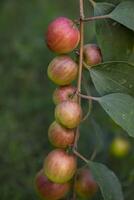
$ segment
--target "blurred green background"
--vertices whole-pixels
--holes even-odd
[[[78,0],[70,0],[66,1],[60,0],[56,1],[44,0],[1,0],[0,3],[0,81],[0,166],[0,200],[6,200],[10,199],[17,200],[33,200],[38,199],[33,188],[33,180],[36,173],[42,166],[44,157],[49,151],[52,148],[48,141],[47,134],[47,130],[50,124],[54,119],[53,113],[54,107],[52,100],[52,93],[55,87],[47,77],[46,73],[48,64],[55,55],[48,50],[44,42],[44,34],[50,21],[59,16],[66,16],[73,19],[78,18],[79,10]],[[92,117],[84,122],[81,129],[81,139],[79,143],[79,150],[86,156],[91,156],[93,149],[97,147],[99,152],[95,160],[105,163],[115,172],[121,181],[126,200],[133,200],[134,192],[133,193],[134,183],[134,149],[131,147],[131,153],[126,157],[122,159],[118,159],[113,157],[109,154],[108,147],[114,137],[123,133],[123,135],[133,146],[134,140],[127,138],[126,134],[109,119],[99,106],[95,104]],[[94,28],[92,23],[86,25],[86,42],[91,42],[95,40],[94,35]],[[92,13],[90,6],[86,4],[86,14]],[[87,107],[86,102],[83,102],[86,109]],[[101,198],[96,196],[96,200]]]

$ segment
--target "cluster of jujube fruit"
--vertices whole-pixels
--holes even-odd
[[[78,102],[76,92],[76,87],[71,85],[76,78],[78,73],[78,67],[77,63],[72,60],[67,54],[75,49],[79,43],[80,37],[80,33],[76,25],[71,20],[64,17],[59,17],[50,24],[47,31],[46,38],[46,42],[48,47],[54,52],[58,54],[50,63],[48,67],[48,76],[54,84],[58,85],[53,94],[53,101],[56,106],[55,111],[55,120],[50,126],[48,132],[48,137],[51,144],[56,148],[48,154],[44,161],[43,169],[36,175],[35,182],[36,189],[42,199],[54,200],[63,198],[70,190],[72,183],[71,179],[76,175],[75,187],[75,191],[79,196],[86,197],[90,197],[96,192],[98,187],[91,174],[89,170],[85,169],[77,170],[77,164],[76,157],[73,153],[69,153],[68,149],[73,146],[75,138],[75,133],[76,127],[80,124],[82,117],[82,109]],[[87,65],[97,64],[97,63],[101,62],[101,55],[100,50],[97,46],[92,44],[84,45],[84,59]]]

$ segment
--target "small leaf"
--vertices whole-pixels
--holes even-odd
[[[130,136],[134,137],[134,98],[128,95],[119,93],[115,93],[113,94],[105,95],[105,96],[98,98],[98,101],[103,108],[112,119],[126,131],[127,131]]]
[[[89,167],[94,177],[94,178],[98,184],[100,188],[102,195],[104,199],[105,200],[121,200],[125,199],[123,197],[121,186],[118,179],[112,171],[110,170],[104,165],[100,163],[92,162],[90,160],[89,165]]]
[[[121,3],[110,13],[109,17],[110,15],[110,18],[120,23],[125,26],[134,31],[134,1],[126,1]]]
[[[104,61],[120,61],[118,60],[124,61],[128,61],[131,56],[131,61],[133,52],[132,51],[134,44],[134,32],[128,29],[115,21],[111,19],[104,19],[102,20],[96,20],[95,24],[97,41],[98,41],[98,45],[100,46],[102,53]],[[115,5],[108,3],[96,3],[94,9],[94,15],[97,16],[110,14],[115,8]],[[133,60],[134,62],[134,57]]]
[[[134,65],[130,64],[126,62],[105,62],[107,63],[102,63],[98,65],[91,67],[89,71],[94,84],[97,90],[101,95],[105,95],[111,93],[126,93],[134,96]]]

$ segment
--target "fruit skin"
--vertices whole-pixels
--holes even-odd
[[[84,59],[84,61],[88,66],[89,64],[89,67],[93,65],[94,65],[98,64],[102,62],[102,56],[100,48],[95,44],[86,44],[84,47],[83,55]]]
[[[79,196],[83,198],[88,198],[88,199],[94,196],[96,193],[98,189],[98,186],[96,182],[93,178],[91,173],[89,169],[84,168],[80,168],[82,169],[79,169],[76,175],[75,190],[78,196]]]
[[[68,56],[64,56],[66,55],[62,56],[58,56],[52,60],[48,67],[48,76],[55,84],[63,86],[66,85],[70,84],[74,79],[75,81],[76,75],[77,77],[78,68],[77,64]]]
[[[82,111],[80,105],[78,103],[71,101],[63,101],[63,102],[57,105],[55,109],[55,115],[56,121],[63,125],[64,126],[68,128],[74,128],[78,126],[81,120],[82,115]]]
[[[48,179],[45,175],[44,176],[43,170],[40,170],[37,174],[35,178],[35,181],[34,182],[36,190],[38,194],[41,198],[43,200],[57,200],[62,198],[65,197],[68,192],[69,192],[70,188],[70,183],[66,182],[68,183],[60,184],[54,183],[49,180]]]
[[[69,85],[67,86],[62,86],[58,88],[57,87],[53,94],[53,101],[56,105],[64,101],[68,100],[75,101],[76,103],[77,99],[77,95],[75,95],[76,89],[77,91],[76,87]]]
[[[60,17],[56,19],[49,24],[48,29],[46,35],[46,41],[48,48],[55,52],[59,54],[69,53],[70,52],[77,47],[78,44],[80,39],[80,34],[78,29],[72,20],[69,19],[65,17]]]
[[[125,156],[129,153],[130,149],[130,145],[129,141],[128,141],[125,139],[120,137],[116,137],[118,138],[115,138],[112,142],[110,146],[110,150],[111,154],[115,156],[116,157],[117,157],[121,158]]]
[[[50,181],[57,183],[65,183],[69,181],[73,176],[76,170],[77,165],[76,158],[74,155],[70,155],[63,150],[61,149],[56,149],[52,151],[51,151],[46,158],[44,162],[44,166],[43,168],[44,172]]]
[[[75,134],[74,129],[68,129],[62,126],[55,121],[55,122],[52,123],[49,128],[48,132],[48,136],[49,140],[53,146],[57,147],[58,148],[66,148],[70,145],[73,144],[75,136]]]

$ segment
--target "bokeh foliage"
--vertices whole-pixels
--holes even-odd
[[[78,6],[78,1],[74,0],[63,1],[63,0],[54,1],[44,0],[46,1],[38,0],[29,1],[23,0],[0,0],[0,42],[1,46],[0,51],[0,81],[1,85],[0,90],[0,154],[1,161],[0,166],[0,180],[1,184],[0,191],[0,200],[6,200],[10,199],[19,200],[37,199],[33,186],[33,181],[35,173],[41,168],[45,154],[52,148],[48,142],[47,133],[48,126],[54,119],[53,113],[54,107],[52,100],[52,93],[55,87],[48,79],[46,73],[48,63],[55,55],[48,50],[44,42],[44,33],[49,22],[57,16],[68,16],[69,18],[76,19],[79,13]],[[122,183],[126,200],[133,200],[134,173],[133,169],[134,163],[134,150],[132,147],[131,154],[127,157],[120,160],[114,158],[109,155],[108,147],[113,137],[123,132],[124,137],[128,139],[133,146],[134,142],[117,126],[112,121],[97,104],[94,104],[94,108],[92,116],[96,121],[91,118],[85,121],[81,128],[81,139],[79,145],[79,149],[84,155],[89,157],[92,153],[93,149],[97,146],[99,152],[96,160],[106,163],[110,168],[114,170],[117,175],[120,179]],[[86,25],[86,42],[94,41],[94,27],[92,23]],[[88,3],[86,6],[86,14],[92,14],[91,8]],[[83,102],[86,108],[86,101]],[[87,79],[90,76],[86,74]],[[89,84],[89,79],[86,84]],[[93,93],[96,93],[93,88]]]

